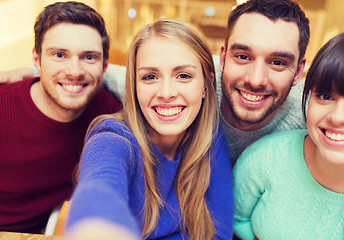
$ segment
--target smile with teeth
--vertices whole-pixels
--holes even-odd
[[[160,115],[166,117],[171,117],[177,115],[182,112],[183,108],[184,107],[179,106],[177,107],[167,108],[155,107],[155,111]]]
[[[266,96],[262,95],[257,95],[249,94],[245,92],[240,90],[240,93],[246,100],[256,102],[260,101]]]
[[[326,130],[323,130],[325,134],[326,137],[332,140],[337,141],[343,141],[344,139],[344,134],[336,133],[331,132]]]
[[[68,91],[74,92],[78,91],[84,87],[84,85],[80,84],[65,84],[61,83],[60,85]]]

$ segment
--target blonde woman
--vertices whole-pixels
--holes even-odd
[[[205,41],[198,32],[186,24],[173,20],[160,20],[141,29],[134,39],[129,51],[127,66],[126,91],[123,112],[98,118],[91,124],[81,159],[79,182],[73,197],[67,225],[68,236],[73,239],[195,239],[230,239],[232,235],[232,226],[233,210],[230,161],[222,133],[219,128],[217,103],[215,90],[214,67],[211,53]]]

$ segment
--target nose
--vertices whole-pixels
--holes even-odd
[[[85,74],[85,71],[84,71],[79,58],[77,57],[73,58],[71,58],[71,59],[68,63],[68,65],[65,72],[66,74],[69,78],[79,80],[83,78]]]
[[[337,126],[342,126],[344,123],[344,97],[341,97],[334,106],[332,111],[330,115],[330,119],[334,125],[335,124]]]
[[[166,78],[167,79],[162,79],[159,85],[159,90],[158,88],[157,96],[164,99],[171,99],[175,97],[178,93],[176,86],[177,83],[174,80]]]
[[[262,60],[256,59],[251,65],[246,74],[245,78],[245,82],[249,83],[252,87],[257,88],[261,87],[266,85],[268,80],[267,75],[267,68],[264,60]]]

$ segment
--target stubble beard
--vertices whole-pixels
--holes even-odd
[[[232,116],[237,123],[242,126],[250,126],[258,124],[262,122],[267,118],[273,113],[284,103],[291,89],[292,83],[288,89],[283,96],[279,97],[278,101],[273,103],[264,111],[258,114],[256,109],[252,108],[252,109],[247,108],[243,111],[237,108],[233,99],[236,94],[232,93],[231,95],[231,91],[237,91],[234,83],[230,85],[228,90],[224,84],[223,76],[221,80],[222,86],[222,93],[226,102],[228,105]],[[260,92],[263,90],[253,91],[253,87],[248,88],[253,92]],[[272,96],[278,97],[278,94],[274,91]],[[236,93],[239,94],[241,93]]]
[[[89,103],[94,97],[97,94],[98,90],[97,91],[93,91],[86,99],[81,102],[78,101],[78,103],[72,104],[64,102],[63,100],[56,91],[53,87],[46,84],[42,83],[43,90],[44,90],[46,95],[54,105],[64,111],[66,111],[70,112],[74,111],[78,112],[79,111],[84,110]]]

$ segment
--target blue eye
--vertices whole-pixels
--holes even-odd
[[[63,53],[58,52],[58,53],[53,54],[58,58],[62,58],[64,56]]]
[[[88,60],[92,60],[96,59],[96,57],[92,55],[87,55],[86,58]]]

